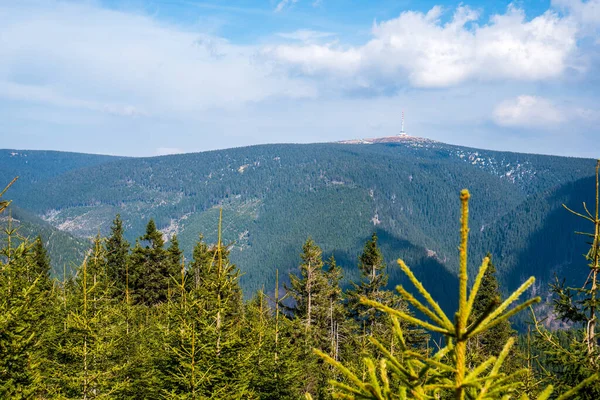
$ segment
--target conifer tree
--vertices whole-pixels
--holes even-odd
[[[328,260],[326,264],[327,269],[325,273],[325,277],[327,281],[327,285],[328,313],[328,332],[329,352],[332,358],[337,360],[340,359],[343,338],[350,334],[350,330],[347,321],[348,317],[343,302],[343,292],[341,286],[341,281],[343,278],[343,272],[341,267],[337,263],[333,254]]]
[[[481,362],[492,356],[497,357],[503,349],[504,344],[515,334],[511,327],[510,321],[504,320],[476,337],[470,342],[470,354]],[[491,259],[491,254],[486,255],[490,259],[487,270],[483,276],[481,284],[473,306],[472,321],[476,320],[485,314],[486,310],[492,307],[497,307],[501,302],[501,295],[496,275],[496,269]],[[514,358],[510,356],[509,361]],[[507,364],[512,364],[508,361]]]
[[[181,269],[182,263],[184,262],[183,255],[183,251],[180,249],[178,240],[177,235],[173,235],[170,241],[169,246],[167,250],[167,255],[168,273],[171,278],[177,278]]]
[[[17,229],[12,227],[12,218],[8,217],[8,224],[4,229],[5,243],[0,249],[0,321],[0,398],[13,399],[24,399],[47,396],[46,383],[43,379],[43,372],[45,360],[43,347],[48,345],[44,333],[47,327],[50,306],[48,289],[43,276],[32,279],[35,271],[32,245],[17,233]],[[2,200],[3,193],[16,181],[16,177],[0,194],[0,215],[11,202]]]
[[[300,277],[290,273],[290,287],[286,286],[287,293],[294,300],[294,304],[286,308],[300,325],[297,335],[301,342],[303,350],[303,360],[306,375],[302,378],[305,384],[304,390],[320,398],[327,396],[327,387],[326,382],[330,371],[322,366],[321,360],[316,359],[310,354],[313,347],[326,349],[331,347],[329,325],[330,297],[332,293],[328,284],[328,279],[323,269],[322,250],[310,237],[304,244],[301,252]]]
[[[17,247],[8,244],[1,249],[1,254],[4,260],[0,262],[0,291],[2,295],[0,299],[0,398],[23,399],[36,397],[45,393],[45,385],[43,381],[43,346],[46,345],[44,333],[47,324],[48,308],[48,287],[42,287],[41,278],[29,279],[29,271],[33,269],[31,257],[29,257],[30,245],[27,241],[22,241]],[[10,232],[6,243],[11,243],[11,236],[14,232]]]
[[[188,285],[188,289],[193,287],[197,290],[201,282],[201,278],[202,274],[209,270],[209,267],[212,262],[213,256],[210,251],[208,246],[204,241],[204,237],[200,233],[199,238],[194,247],[192,255],[192,262],[189,264],[188,279],[186,279],[186,285]]]
[[[52,286],[52,282],[50,276],[51,267],[50,260],[46,249],[44,246],[41,236],[38,236],[34,242],[31,250],[32,256],[30,281],[35,279],[39,279],[39,285],[42,290],[49,290]]]
[[[390,347],[393,353],[395,346],[395,336],[388,315],[373,305],[364,303],[361,299],[367,299],[410,314],[406,302],[394,292],[387,290],[388,276],[383,255],[378,245],[378,239],[375,232],[365,244],[363,252],[359,257],[358,267],[361,273],[361,279],[358,285],[353,282],[353,288],[347,294],[348,299],[346,303],[349,315],[353,318],[356,324],[356,329],[354,338],[357,358],[349,360],[354,362],[352,366],[357,369],[363,358],[369,356],[376,358],[380,356],[378,349],[372,345],[370,339],[374,338]],[[406,321],[402,321],[401,326],[403,330],[403,339],[411,348],[422,347],[427,343],[428,337],[422,329],[410,325]],[[367,372],[363,365],[360,369],[364,379]]]
[[[130,244],[124,237],[124,231],[123,222],[119,214],[117,214],[111,226],[111,233],[105,242],[107,276],[114,284],[115,294],[121,298],[125,297],[125,288],[127,280]]]
[[[15,177],[0,193],[0,214],[2,214],[11,203],[13,201],[7,200],[3,200],[2,197],[8,190],[18,179],[18,177]]]
[[[190,285],[185,283],[185,272],[177,288],[181,294],[181,299],[169,302],[167,323],[162,326],[162,336],[166,344],[165,351],[166,355],[165,368],[170,384],[167,396],[171,398],[245,398],[248,393],[248,384],[247,376],[249,372],[248,357],[244,357],[246,348],[240,334],[243,320],[241,292],[239,285],[239,270],[228,259],[229,250],[223,245],[221,238],[221,226],[222,220],[220,215],[218,243],[207,250],[212,257],[209,263],[203,263],[205,253],[194,252],[194,268],[198,278],[197,284]],[[190,397],[192,389],[195,397]],[[196,245],[197,249],[203,245]]]
[[[143,248],[138,237],[130,255],[128,273],[126,279],[129,284],[130,294],[134,304],[145,304],[145,295],[143,294],[144,282],[145,277],[143,276],[147,267],[147,250]]]
[[[152,219],[148,222],[145,233],[136,244],[131,256],[131,273],[132,291],[135,302],[148,305],[153,305],[166,302],[168,298],[169,286],[176,272],[171,267],[167,252],[164,248],[164,241],[161,232],[157,230],[154,220]],[[140,242],[145,242],[146,246],[142,247]]]
[[[327,319],[326,317],[329,304],[327,289],[327,279],[323,270],[322,251],[318,245],[310,238],[304,243],[302,250],[300,269],[300,277],[290,273],[290,286],[285,288],[295,301],[294,305],[288,308],[292,313],[294,317],[301,319],[307,338],[311,338],[312,342],[322,343],[326,343],[326,329]]]
[[[389,278],[385,272],[386,265],[382,254],[377,244],[378,239],[376,233],[373,233],[370,239],[366,242],[363,252],[359,257],[359,261],[358,266],[361,273],[361,280],[359,284],[353,284],[354,289],[349,292],[349,309],[353,317],[362,329],[371,335],[380,330],[383,324],[387,326],[387,321],[384,314],[375,308],[366,306],[358,300],[363,297],[379,302],[384,301],[384,296],[387,303],[391,300],[385,292],[385,287]]]
[[[293,344],[293,338],[292,325],[289,320],[279,321],[269,305],[268,297],[260,290],[246,305],[244,328],[242,335],[249,351],[249,362],[251,366],[249,392],[258,398],[266,400],[293,399],[301,398],[302,393],[302,367],[299,361],[302,350]]]
[[[185,283],[186,278],[184,269],[182,268],[178,284],[175,288],[176,296],[171,296],[166,306],[167,319],[161,327],[161,335],[164,346],[161,350],[165,355],[160,368],[163,376],[163,397],[178,399],[198,399],[206,395],[206,388],[209,384],[209,380],[212,366],[207,356],[205,338],[203,333],[207,331],[210,322],[206,320],[200,294],[196,288],[191,288]]]
[[[563,390],[568,390],[579,385],[591,376],[600,374],[600,346],[596,330],[600,314],[598,293],[600,289],[599,285],[600,259],[600,160],[598,160],[595,168],[596,176],[595,205],[591,212],[585,203],[583,203],[583,212],[579,213],[563,205],[566,210],[592,224],[592,232],[576,232],[590,239],[590,250],[583,256],[588,263],[586,271],[582,275],[582,283],[578,288],[566,287],[565,282],[558,279],[551,287],[551,291],[554,295],[554,311],[559,318],[573,325],[573,329],[566,333],[568,340],[561,340],[560,332],[555,333],[548,330],[533,316],[537,336],[536,345],[544,354],[548,370],[553,372],[551,376],[543,376],[559,386]],[[585,391],[580,393],[581,398],[590,400],[600,398],[600,383],[587,386]]]
[[[106,260],[105,238],[101,237],[99,231],[92,241],[92,245],[89,254],[89,261],[87,267],[87,272],[90,276],[102,279],[102,285],[106,286],[111,284],[109,277],[108,279]]]
[[[124,317],[116,299],[111,296],[110,281],[105,275],[106,271],[101,264],[105,258],[104,249],[100,241],[96,240],[95,246],[88,254],[72,283],[67,286],[66,305],[67,313],[63,332],[58,332],[55,341],[55,364],[52,379],[55,383],[55,390],[57,397],[92,399],[107,399],[118,397],[129,385],[126,372],[130,367],[129,360],[122,351],[121,342],[124,338]]]
[[[398,290],[405,300],[422,312],[426,319],[413,317],[405,312],[365,298],[360,300],[390,315],[395,335],[398,340],[396,353],[372,336],[369,340],[385,355],[380,361],[368,356],[364,361],[367,371],[366,379],[361,379],[342,363],[334,360],[328,355],[318,350],[314,352],[334,367],[347,379],[348,384],[338,380],[330,382],[336,387],[335,397],[348,399],[375,399],[379,400],[453,398],[457,400],[474,399],[511,399],[520,384],[519,378],[523,371],[508,375],[502,372],[503,365],[515,338],[509,339],[498,357],[491,357],[481,363],[469,366],[467,360],[467,345],[468,341],[540,300],[536,297],[508,310],[509,306],[519,298],[534,282],[534,277],[530,278],[501,304],[490,307],[478,318],[471,323],[474,303],[489,263],[487,256],[483,261],[469,293],[468,290],[468,271],[467,264],[469,225],[469,192],[464,189],[461,193],[462,212],[461,217],[461,240],[459,250],[459,305],[453,322],[402,260],[398,260],[399,266],[422,296],[424,301],[417,299],[399,285]],[[407,346],[399,323],[401,319],[445,336],[447,344],[432,355],[425,355],[414,352]],[[598,375],[591,375],[576,386],[557,398],[561,400],[572,398],[594,381],[598,379]],[[537,395],[537,400],[547,400],[553,392],[553,387],[549,386]],[[530,398],[523,394],[522,400]]]

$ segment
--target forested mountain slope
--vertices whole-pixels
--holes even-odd
[[[19,206],[37,215],[59,230],[80,237],[106,233],[115,214],[120,213],[126,224],[128,239],[132,242],[142,234],[147,220],[154,217],[159,228],[168,236],[176,233],[188,259],[193,245],[201,232],[211,241],[215,239],[218,207],[224,207],[224,238],[233,243],[232,257],[244,274],[241,281],[247,294],[264,285],[268,290],[274,283],[275,268],[279,268],[282,276],[296,267],[302,243],[311,235],[327,254],[334,253],[350,279],[357,275],[356,259],[365,241],[377,230],[393,284],[401,278],[393,260],[403,256],[426,282],[452,294],[451,281],[456,269],[457,223],[459,219],[457,201],[460,189],[468,187],[473,195],[471,214],[473,228],[471,239],[479,257],[489,250],[497,258],[498,272],[507,289],[513,289],[519,276],[539,275],[547,278],[559,268],[582,262],[574,242],[585,246],[585,241],[572,233],[578,222],[559,206],[564,201],[575,206],[593,193],[591,181],[594,165],[591,160],[479,150],[416,139],[399,143],[357,144],[267,145],[199,153],[146,158],[116,158],[60,153],[61,162],[49,160],[37,167],[26,166],[8,150],[0,152],[0,179],[7,182],[15,175],[28,176],[7,194]],[[27,151],[27,157],[48,158],[47,152]]]
[[[2,227],[0,231],[0,240],[5,240],[7,231],[14,230],[17,235],[20,239],[26,238],[32,241],[39,236],[42,240],[50,258],[52,261],[56,276],[62,278],[64,274],[69,275],[71,272],[83,258],[86,250],[89,249],[89,241],[83,238],[77,238],[67,232],[64,232],[51,225],[33,214],[16,206],[11,206],[5,214],[0,219],[0,223]],[[15,246],[19,243],[12,243]]]
[[[123,157],[54,151],[42,151],[14,150],[0,149],[0,169],[3,177],[8,176],[12,177],[19,176],[21,183],[27,185],[42,182],[69,171],[89,166],[95,166],[107,162],[123,159]]]

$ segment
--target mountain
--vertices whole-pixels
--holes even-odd
[[[15,230],[17,237],[16,242],[20,242],[24,237],[33,240],[40,236],[47,250],[52,262],[56,276],[62,278],[65,273],[68,274],[80,263],[89,247],[90,243],[87,239],[76,237],[66,232],[60,230],[33,214],[18,207],[10,206],[7,213],[0,217],[0,223],[2,227],[2,231],[0,231],[0,240],[5,241],[8,233],[3,229],[10,227]]]
[[[23,188],[31,188],[40,183],[48,181],[69,171],[87,167],[92,167],[103,163],[125,158],[112,156],[49,151],[0,150],[0,175],[3,181],[0,185],[2,187],[15,177],[20,177],[5,197],[10,198],[13,191],[18,192]],[[69,271],[83,259],[86,250],[89,246],[89,241],[85,238],[75,236],[52,225],[33,213],[20,207],[12,205],[7,213],[0,218],[3,228],[7,226],[10,218],[12,226],[21,237],[33,239],[40,235],[45,244],[57,276],[62,276],[65,270]],[[5,240],[6,232],[0,232],[0,239]]]
[[[79,169],[85,167],[92,167],[107,162],[123,159],[125,157],[118,157],[102,155],[76,153],[53,151],[35,151],[13,150],[0,149],[0,169],[3,178],[19,176],[20,184],[32,185],[41,182],[46,181],[69,171]]]
[[[357,278],[357,256],[373,231],[378,232],[393,285],[403,280],[394,260],[400,256],[417,269],[419,276],[442,296],[453,291],[457,261],[459,206],[458,193],[465,186],[472,192],[471,220],[472,268],[489,250],[494,255],[500,279],[507,291],[515,288],[523,276],[543,276],[542,290],[554,272],[573,276],[572,268],[584,267],[585,240],[572,234],[574,230],[583,228],[578,220],[560,207],[563,201],[574,207],[591,197],[594,189],[591,179],[595,164],[594,160],[483,150],[445,144],[425,139],[406,137],[306,145],[290,144],[265,145],[199,153],[143,158],[125,158],[51,152],[0,150],[0,179],[7,182],[15,175],[24,176],[7,195],[18,206],[71,237],[86,238],[100,232],[106,234],[116,213],[120,213],[125,222],[128,239],[132,242],[142,234],[149,218],[153,218],[168,238],[176,232],[188,259],[200,232],[210,241],[215,240],[219,206],[224,208],[224,238],[233,244],[232,257],[244,274],[241,282],[248,293],[263,286],[273,287],[276,268],[282,277],[297,267],[302,243],[311,235],[327,255],[333,253],[344,268],[349,279]],[[446,296],[448,305],[455,300]]]

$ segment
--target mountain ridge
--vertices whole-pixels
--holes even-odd
[[[303,241],[310,235],[323,247],[325,254],[337,254],[349,280],[356,277],[356,259],[364,242],[374,230],[383,238],[381,242],[389,267],[391,284],[401,283],[402,278],[392,260],[405,257],[425,279],[435,284],[434,275],[455,273],[458,209],[458,192],[466,186],[474,195],[472,205],[472,236],[477,259],[489,250],[508,255],[520,250],[526,238],[535,234],[531,229],[543,229],[543,220],[556,210],[557,203],[543,200],[557,190],[593,175],[593,160],[477,149],[445,144],[440,142],[406,139],[402,141],[380,142],[362,146],[337,143],[260,145],[205,152],[138,158],[90,156],[63,153],[56,159],[46,159],[39,153],[38,168],[30,162],[27,177],[7,194],[15,203],[60,230],[77,238],[91,237],[99,232],[106,234],[114,215],[120,212],[125,222],[128,239],[132,242],[143,233],[146,221],[153,217],[167,238],[176,232],[188,258],[200,232],[210,241],[216,239],[217,208],[224,207],[225,240],[234,243],[232,258],[245,274],[241,282],[249,292],[273,281],[275,268],[284,272],[294,270]],[[507,257],[507,264],[498,269],[508,291],[516,281],[513,270],[535,275],[543,267],[522,265],[522,257]],[[6,150],[0,150],[1,178],[5,180],[24,166],[8,156]],[[529,201],[544,207],[543,215],[517,211]],[[523,237],[518,238],[501,228],[502,224],[514,225]],[[558,260],[547,269],[559,271],[564,262]],[[584,198],[582,182],[573,201]],[[496,245],[506,238],[511,239],[507,245]],[[567,240],[563,231],[556,240]]]

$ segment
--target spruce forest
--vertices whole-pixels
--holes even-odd
[[[76,267],[55,271],[42,237],[26,237],[13,222],[7,197],[15,180],[3,190],[0,206],[4,242],[1,249],[0,284],[0,399],[511,399],[600,399],[600,348],[598,340],[598,271],[600,267],[600,160],[595,167],[595,184],[587,188],[596,203],[584,203],[580,210],[566,205],[562,211],[570,218],[583,220],[587,230],[573,233],[588,247],[569,276],[573,286],[556,274],[544,299],[536,296],[535,277],[526,277],[515,291],[507,292],[498,279],[494,253],[475,260],[469,249],[470,222],[477,210],[470,210],[471,194],[466,188],[451,203],[460,216],[455,225],[461,236],[455,254],[458,282],[454,308],[433,296],[430,285],[420,282],[408,263],[400,259],[388,266],[376,232],[364,242],[349,279],[333,254],[326,258],[318,242],[309,236],[297,250],[297,266],[284,277],[276,269],[275,278],[250,293],[242,292],[240,268],[231,261],[232,244],[223,238],[223,207],[215,217],[216,241],[208,242],[200,232],[192,249],[182,249],[175,234],[167,244],[154,219],[148,219],[144,233],[130,244],[122,217],[116,214],[107,235],[97,234]],[[388,284],[392,269],[406,277],[401,285]],[[511,325],[519,315],[519,330]]]
[[[0,0],[0,400],[600,400],[600,0],[370,0]]]

